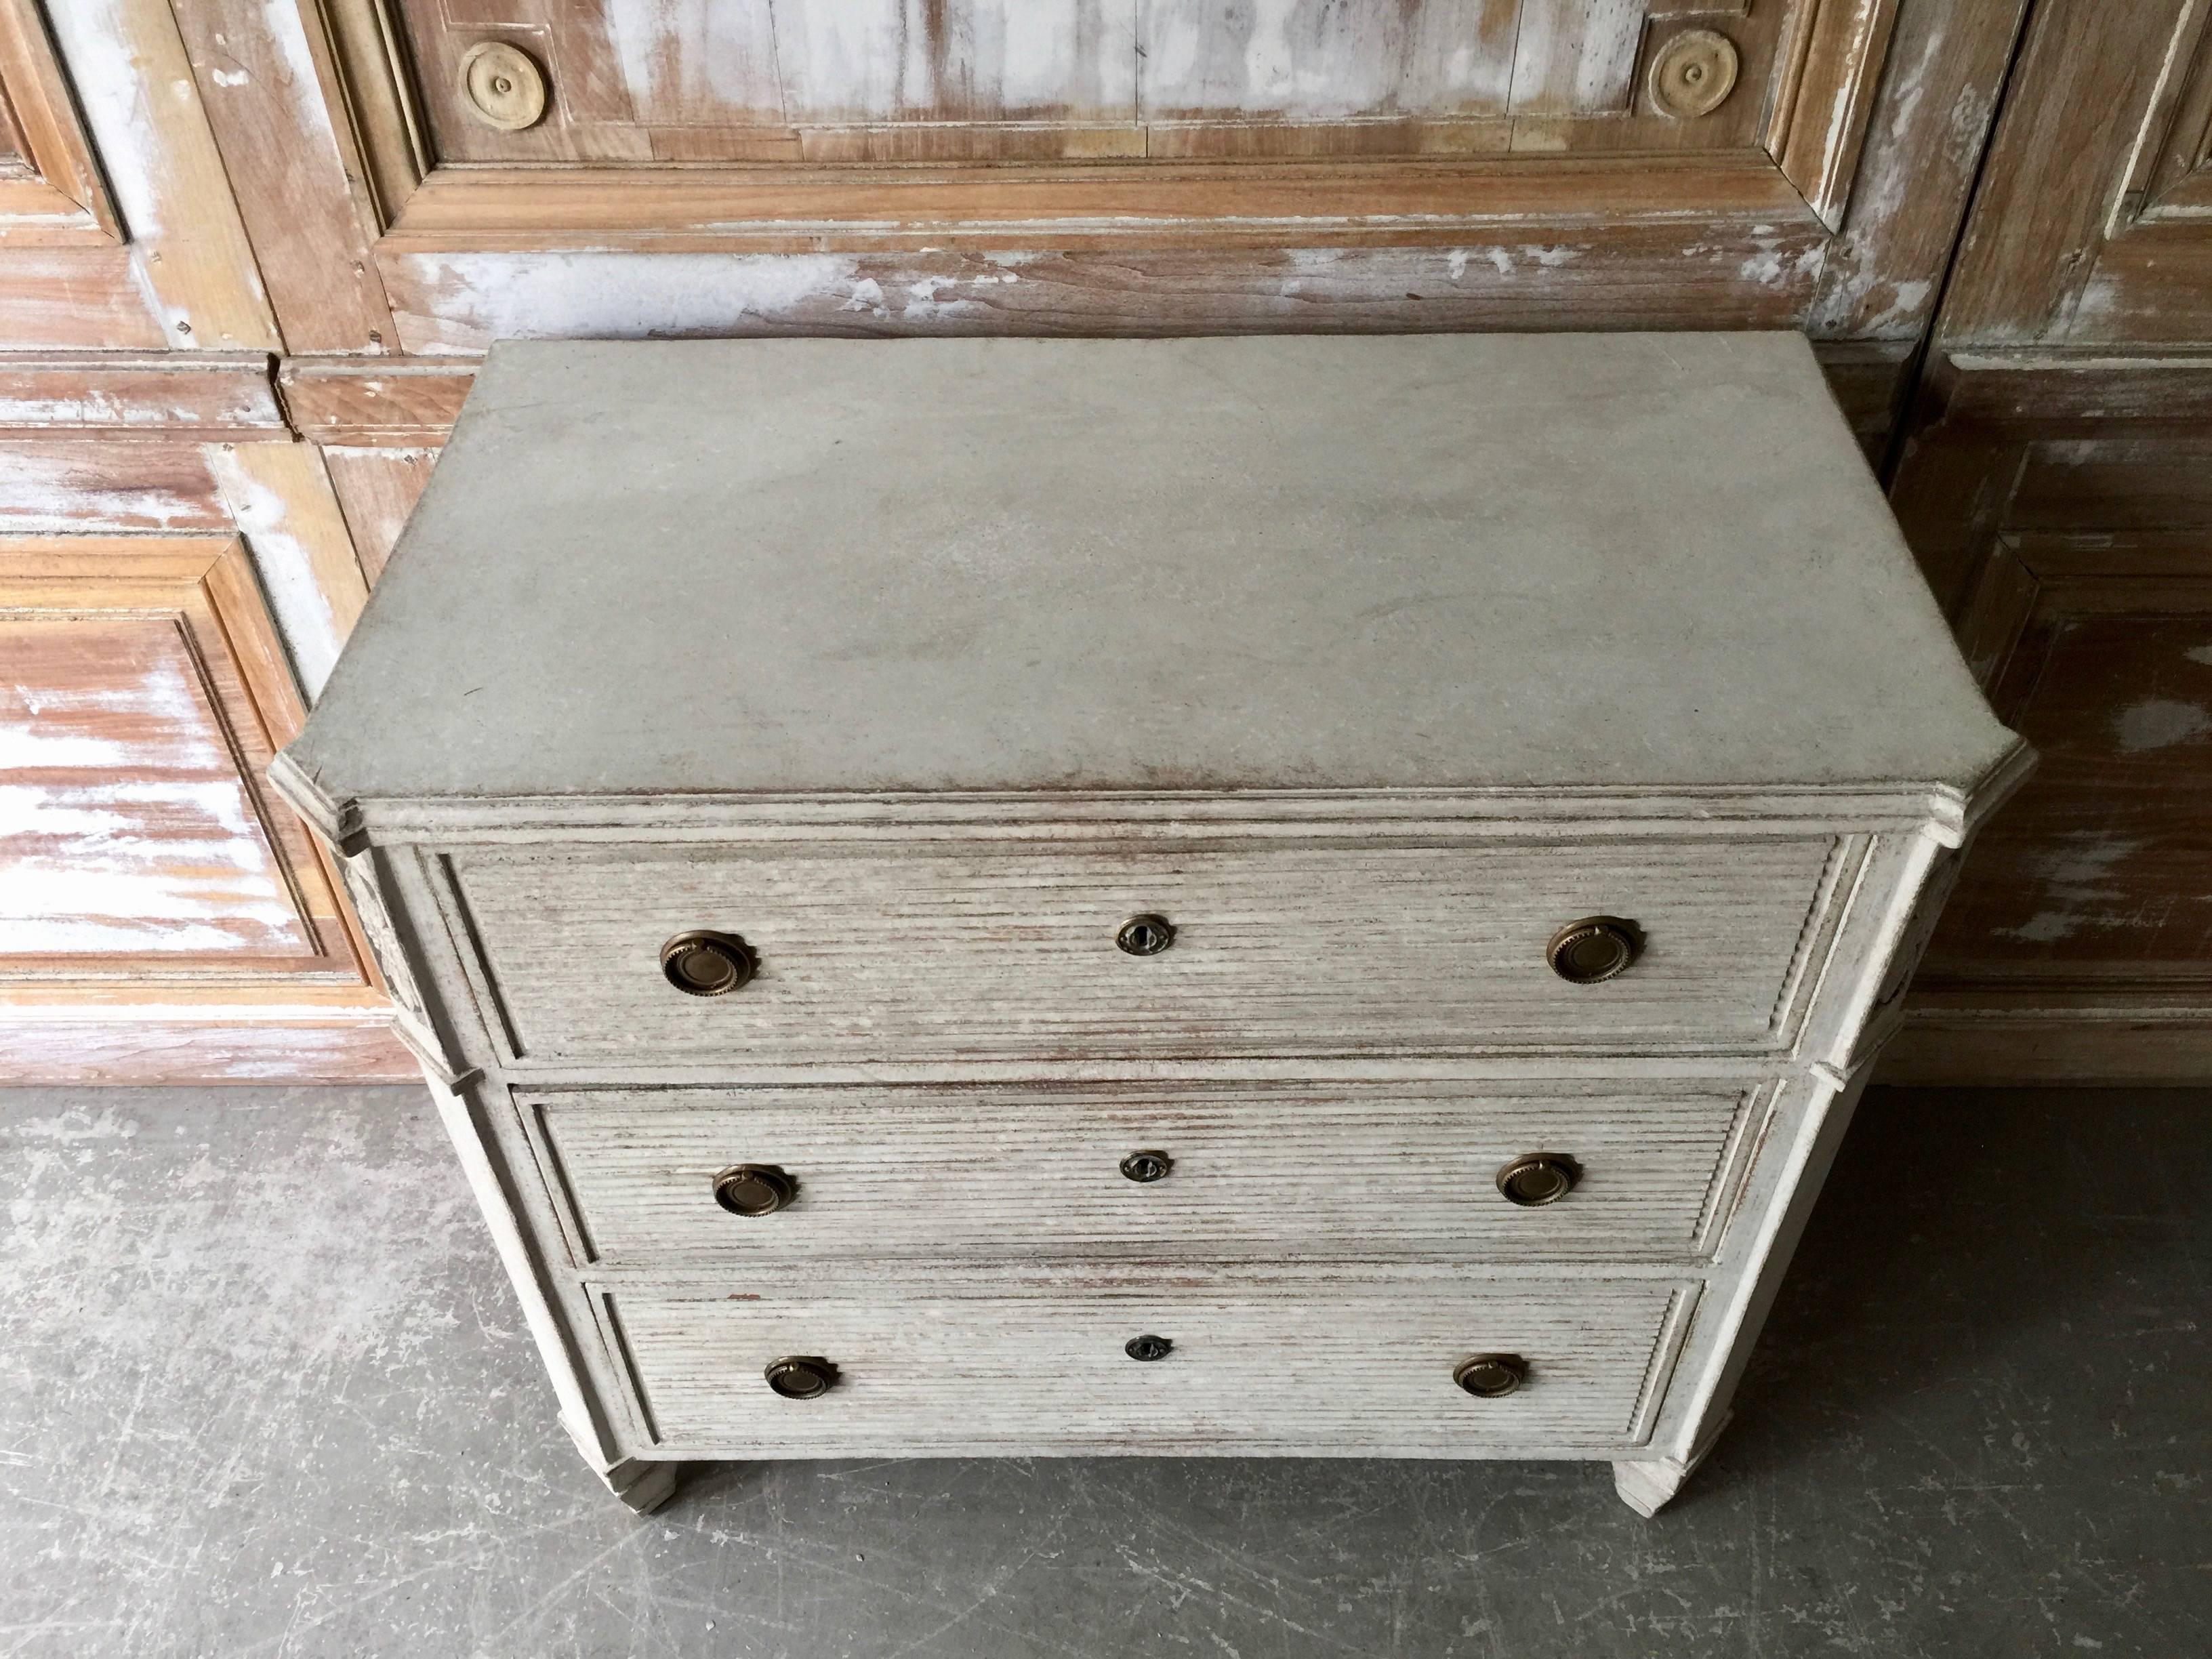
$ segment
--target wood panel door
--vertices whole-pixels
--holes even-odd
[[[1194,332],[1241,330],[1796,326],[1877,349],[1860,368],[1887,396],[1927,319],[2021,8],[2014,0],[1419,0],[1372,8],[1286,0],[1249,7],[1173,0],[301,0],[302,27],[257,0],[175,0],[286,332],[312,349],[473,353],[494,337],[769,332]],[[316,65],[328,100],[322,127],[259,87],[219,87],[223,58],[274,64],[293,50]],[[305,136],[274,155],[265,137],[287,120]],[[364,302],[368,273],[388,310]]]
[[[2146,346],[2212,341],[2212,10],[2198,0],[2048,0],[2037,9],[1960,255],[1942,324],[1942,338],[1953,346]]]
[[[263,775],[272,753],[295,732],[304,711],[244,545],[232,535],[0,537],[0,1052],[12,1077],[89,1080],[393,1073],[404,1067],[365,950],[341,899],[335,872],[295,815],[268,794]]]
[[[164,0],[74,0],[43,10],[39,0],[0,0],[0,350],[81,348],[271,350],[279,342],[215,143],[195,94],[183,45]]]
[[[1935,349],[1892,487],[1907,534],[2004,715],[2044,753],[2043,768],[1978,844],[1914,991],[1911,1023],[1896,1055],[1908,1075],[1945,1080],[2200,1079],[2212,1066],[2212,881],[2203,827],[2212,786],[2212,9],[2201,0],[2039,0],[2010,82],[1935,334]]]

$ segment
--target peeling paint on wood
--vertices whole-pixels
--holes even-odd
[[[313,951],[182,635],[167,622],[12,621],[0,634],[0,955],[21,957],[72,955],[298,956]]]

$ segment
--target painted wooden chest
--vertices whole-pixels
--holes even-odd
[[[711,342],[501,345],[306,731],[271,775],[339,853],[387,981],[541,1346],[566,1427],[618,1495],[650,1508],[686,1460],[855,1455],[1268,1454],[1606,1459],[1633,1506],[1662,1504],[1709,1447],[1966,838],[2029,761],[1984,704],[1802,339],[1728,334],[1104,341]]]

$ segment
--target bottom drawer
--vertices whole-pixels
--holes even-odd
[[[1646,1438],[1689,1322],[1698,1285],[1674,1279],[1468,1279],[1464,1270],[1194,1269],[1182,1266],[1032,1273],[959,1267],[860,1283],[795,1285],[763,1277],[706,1291],[601,1287],[594,1299],[649,1437],[682,1454],[704,1455],[982,1455],[1235,1452],[1449,1457],[1620,1449]],[[764,1369],[789,1357],[827,1361],[836,1381],[817,1398],[789,1399],[769,1386]],[[1512,1356],[1526,1372],[1511,1393],[1485,1398],[1459,1385],[1454,1372],[1476,1355]],[[1127,1345],[1142,1337],[1166,1340],[1164,1358],[1133,1358]]]

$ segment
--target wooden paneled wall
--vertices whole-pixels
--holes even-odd
[[[0,798],[23,802],[0,874],[0,1054],[33,1076],[394,1075],[407,1070],[327,871],[259,784],[259,760],[315,692],[430,473],[482,349],[495,337],[1776,327],[1807,331],[2001,708],[2046,750],[2045,770],[1978,851],[1918,991],[1899,1074],[1950,1078],[2200,1076],[2212,1059],[2212,892],[2196,821],[2211,781],[2212,491],[2212,35],[2198,0],[1459,0],[1356,6],[1285,0],[0,0],[0,579],[16,583],[0,629],[13,694]],[[116,602],[160,568],[163,597],[128,624]]]

